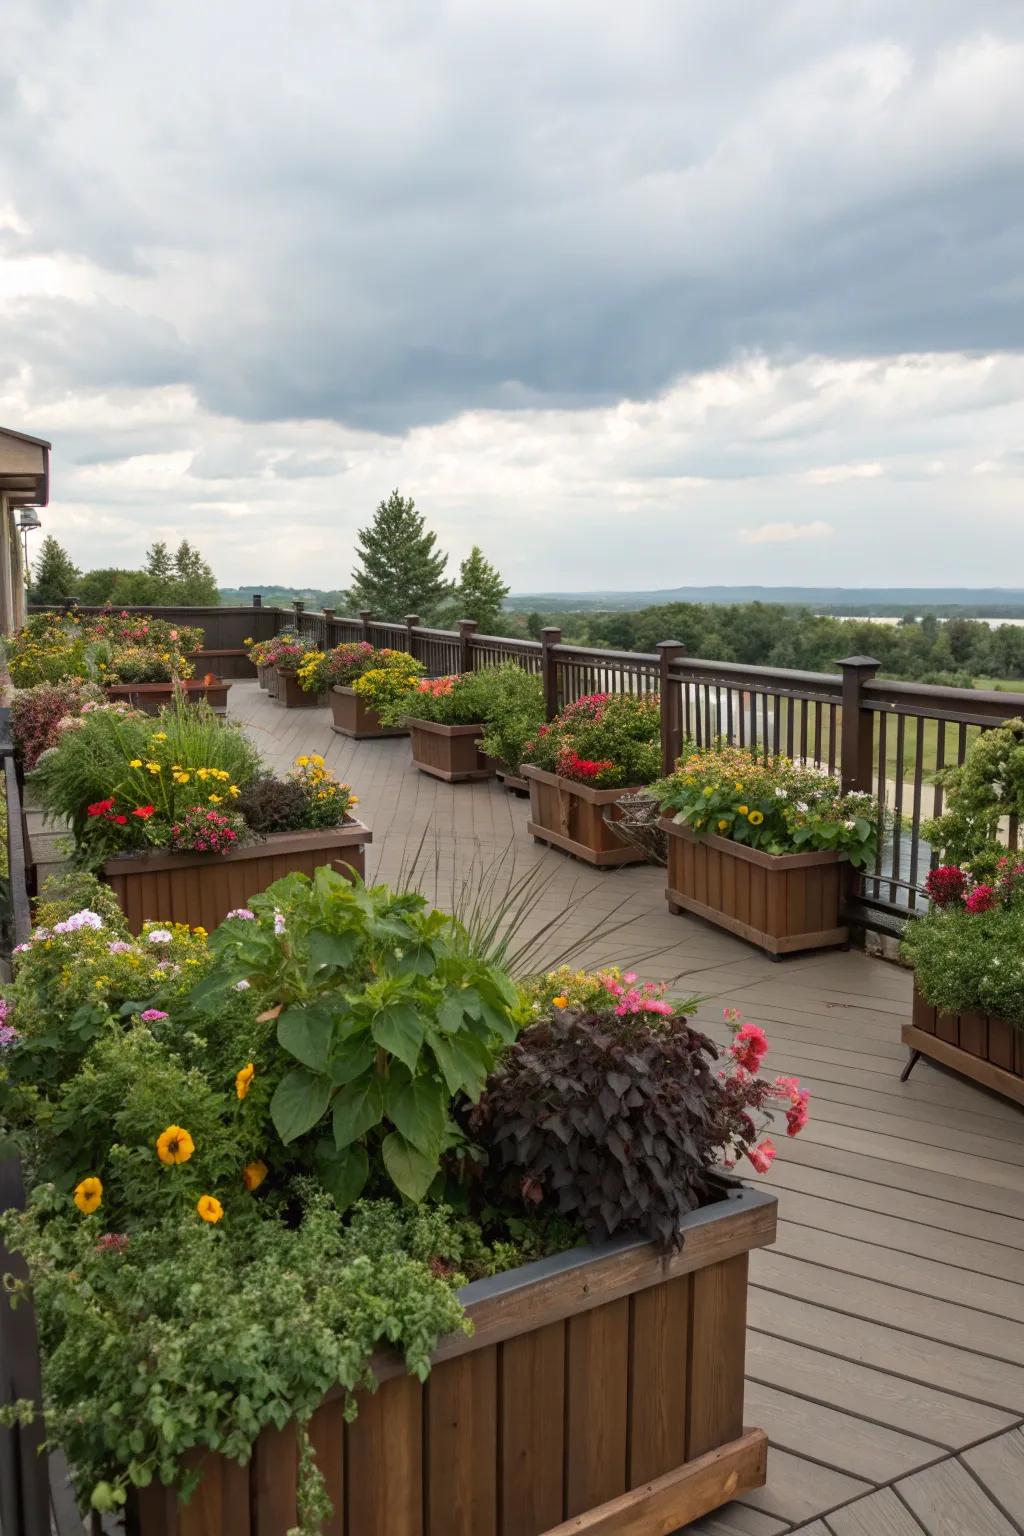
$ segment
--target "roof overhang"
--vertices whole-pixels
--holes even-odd
[[[47,441],[6,428],[0,428],[0,489],[12,507],[28,505],[47,506],[49,497],[49,464],[51,444]]]

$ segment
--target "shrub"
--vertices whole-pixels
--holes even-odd
[[[870,795],[859,793],[843,794],[839,782],[823,770],[799,766],[786,758],[759,758],[739,747],[723,745],[684,753],[673,775],[653,786],[663,812],[698,833],[713,833],[774,855],[813,850],[836,850],[857,869],[874,860],[877,844],[879,813],[877,803]]]
[[[317,648],[311,640],[298,634],[291,630],[284,630],[271,639],[252,646],[250,653],[251,658],[258,666],[281,666],[287,668],[296,668],[305,656]]]
[[[351,642],[342,644],[326,652],[310,652],[298,666],[298,677],[300,685],[305,691],[318,694],[335,684],[350,685],[370,668],[377,665],[387,665],[387,658],[399,653],[375,650],[368,642]]]
[[[358,677],[352,685],[355,692],[365,704],[376,712],[382,724],[388,726],[395,725],[403,712],[403,705],[425,670],[422,664],[406,653],[393,651],[382,651],[377,654],[377,664]]]
[[[152,647],[133,645],[98,645],[92,649],[91,656],[96,665],[98,674],[105,684],[164,683],[192,677],[194,668],[178,650],[163,650]]]
[[[925,886],[935,905],[930,912],[908,924],[901,948],[902,955],[914,966],[917,988],[928,1003],[946,1014],[973,1011],[989,1013],[1024,1028],[1024,861],[1020,855],[1003,853],[992,869],[992,884],[954,866],[932,870]]]
[[[347,784],[342,783],[326,768],[324,759],[320,754],[303,755],[296,758],[287,782],[296,786],[302,798],[302,827],[310,829],[322,829],[340,826],[348,819],[349,811],[358,805],[358,798]]]
[[[1017,718],[982,733],[971,743],[963,764],[938,771],[934,779],[947,793],[945,814],[924,823],[922,831],[943,863],[955,865],[975,860],[985,854],[990,862],[1002,853],[998,841],[1002,824],[1009,816],[1024,817],[1024,719]]]
[[[544,704],[541,678],[514,663],[507,663],[495,668],[482,669],[472,675],[475,679],[475,696],[487,729],[480,743],[480,750],[499,760],[512,772],[518,772],[526,743],[534,737],[544,721]]]
[[[660,738],[660,700],[655,696],[618,695],[599,693],[582,697],[564,709],[550,724],[541,726],[533,739],[525,744],[522,761],[565,778],[604,789],[646,785],[657,778],[662,768]]]
[[[237,808],[252,832],[258,836],[267,836],[273,833],[298,830],[303,827],[306,807],[306,796],[302,786],[295,782],[270,776],[262,776],[251,781],[243,790],[236,803]]]
[[[61,738],[61,722],[80,713],[85,702],[102,703],[104,698],[101,688],[79,677],[68,677],[55,682],[40,683],[15,693],[11,705],[11,728],[14,744],[26,772],[34,768],[41,754],[58,744]]]

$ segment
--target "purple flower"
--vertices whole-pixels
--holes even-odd
[[[150,943],[157,944],[168,944],[172,942],[173,936],[169,929],[157,928],[150,931],[147,936]]]
[[[16,955],[25,953],[31,950],[33,946],[31,942],[24,942],[14,947],[12,954]]]
[[[108,952],[113,955],[132,952],[132,944],[121,940],[117,940],[108,944]]]
[[[89,909],[82,909],[54,927],[54,933],[64,934],[78,931],[87,928],[95,930],[104,926],[102,917]]]
[[[255,920],[255,913],[249,909],[244,907],[229,911],[226,915],[227,919],[237,918],[247,920]]]
[[[148,1023],[166,1019],[170,1016],[168,1013],[160,1010],[151,1008],[142,1012],[139,1016],[142,1021]]]
[[[0,1050],[6,1049],[13,1045],[19,1037],[19,1032],[14,1026],[6,1023],[0,1023]]]
[[[274,913],[274,929],[275,935],[281,936],[285,931],[286,924],[283,913],[277,908]]]

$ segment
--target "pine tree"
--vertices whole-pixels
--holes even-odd
[[[458,617],[475,620],[481,633],[496,634],[504,601],[510,590],[495,567],[486,559],[478,546],[474,545],[468,557],[460,563],[460,577],[456,593]]]
[[[157,541],[147,550],[146,572],[162,584],[173,580],[175,573],[174,563],[166,543],[162,541]]]
[[[403,498],[397,489],[377,507],[372,524],[358,532],[356,544],[359,565],[354,572],[351,599],[355,606],[370,610],[382,619],[395,620],[415,612],[428,624],[435,617],[440,605],[451,593],[451,585],[445,580],[446,556],[436,549],[436,535],[426,529],[423,516],[417,512],[413,498]]]
[[[168,601],[194,606],[218,606],[219,594],[214,572],[198,550],[191,546],[187,540],[182,540],[175,553],[173,564],[173,579],[170,584]]]
[[[44,539],[35,567],[28,594],[29,601],[35,603],[57,603],[68,597],[75,595],[80,573],[64,549],[52,535]]]

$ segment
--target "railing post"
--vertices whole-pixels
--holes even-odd
[[[263,604],[262,594],[257,593],[253,593],[251,601],[253,608],[262,608]]]
[[[458,620],[459,650],[459,670],[461,674],[473,670],[473,658],[471,648],[471,640],[478,627],[477,621],[469,619]]]
[[[303,613],[305,606],[305,601],[301,599],[293,599],[292,605],[294,612],[297,617]]]
[[[326,607],[322,611],[323,618],[328,621],[333,621],[335,617],[335,609]]]
[[[407,632],[408,655],[415,657],[415,629],[421,625],[421,619],[419,615],[409,614],[403,617]]]
[[[558,714],[559,707],[558,692],[557,658],[554,653],[554,647],[560,645],[562,640],[562,630],[556,626],[547,626],[542,628],[540,637],[542,646],[542,679],[546,719],[550,721]]]
[[[863,686],[877,674],[880,664],[876,659],[865,656],[852,656],[839,661],[842,676],[840,773],[843,793],[859,790],[871,792],[873,776],[873,713],[863,706]]]
[[[664,641],[657,646],[660,662],[660,679],[661,739],[663,772],[667,775],[672,772],[680,755],[682,746],[682,716],[680,683],[671,677],[671,664],[685,653],[685,645],[674,641]]]
[[[372,610],[359,610],[358,617],[362,626],[363,640],[367,643],[371,642],[370,628],[372,617]]]

